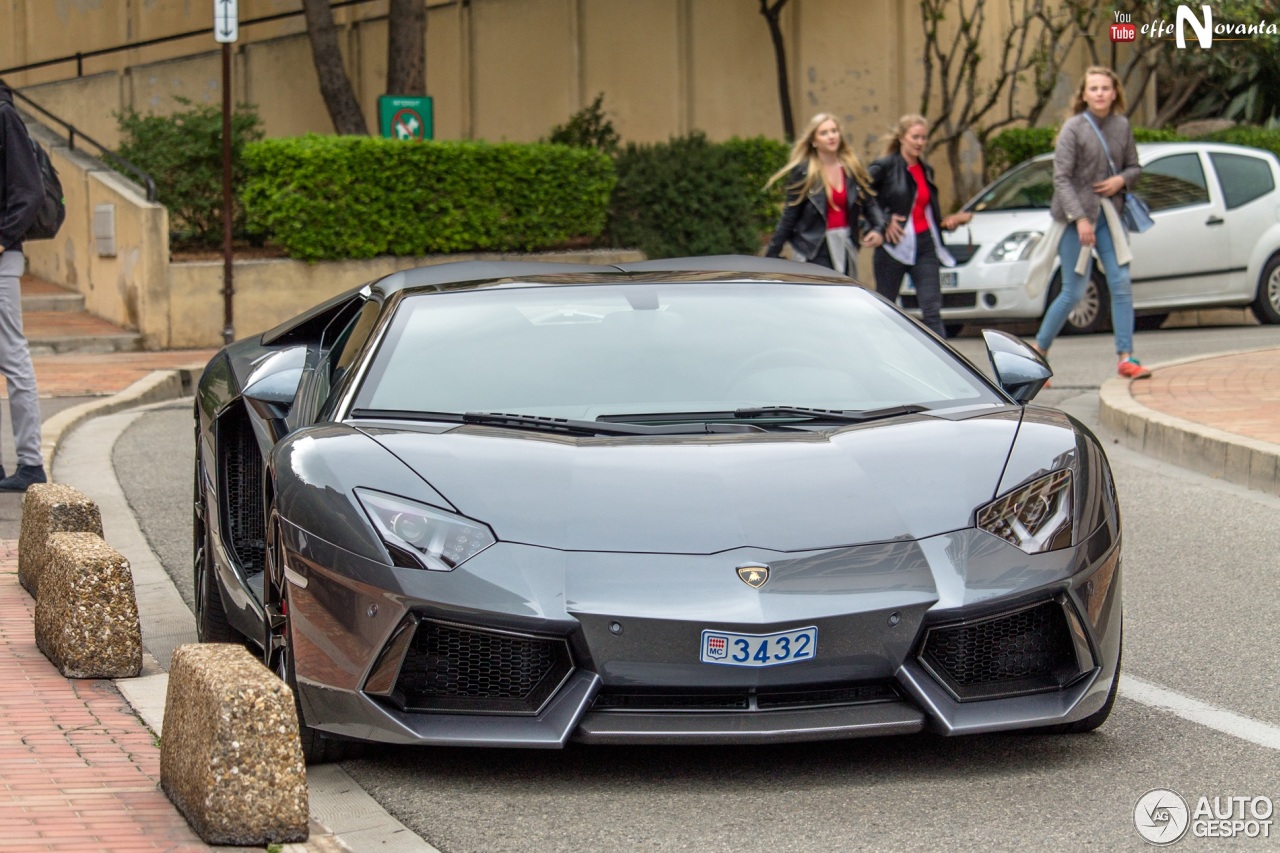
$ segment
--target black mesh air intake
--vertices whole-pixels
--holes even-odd
[[[1062,604],[1052,601],[1011,613],[957,625],[929,629],[920,656],[921,662],[961,700],[990,698],[1058,689],[1081,674]]]
[[[971,260],[981,247],[980,245],[966,244],[947,244],[947,251],[951,254],[957,265],[962,265]]]
[[[220,418],[217,427],[218,450],[222,473],[221,493],[224,512],[222,528],[226,542],[246,575],[252,575],[265,569],[265,524],[263,502],[263,463],[258,444],[243,407],[235,406]]]
[[[419,624],[404,660],[396,685],[396,696],[405,710],[536,714],[571,672],[572,662],[566,640],[496,632],[423,619]]]

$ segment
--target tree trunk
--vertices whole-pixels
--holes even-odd
[[[767,0],[759,0],[761,13],[766,19],[774,48],[777,78],[779,90],[779,99],[785,138],[789,141],[795,140],[795,129],[790,97],[785,45],[780,25],[780,17],[781,9],[789,0],[777,0],[771,7]]]
[[[395,95],[426,96],[425,71],[425,42],[427,21],[425,0],[390,0],[388,24],[387,71],[386,94]]]
[[[368,129],[343,62],[329,0],[303,0],[303,8],[321,92],[332,121],[336,133],[344,135],[368,135]]]

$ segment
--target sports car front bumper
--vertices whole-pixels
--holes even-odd
[[[310,726],[336,735],[385,742],[556,748],[571,740],[607,743],[735,743],[799,741],[932,731],[961,734],[1073,722],[1102,707],[1119,661],[1119,544],[1105,525],[1074,547],[1031,556],[981,531],[963,530],[915,542],[899,541],[796,554],[745,548],[713,555],[585,553],[500,543],[449,573],[389,567],[341,550],[320,537],[285,524],[289,607],[302,712]],[[715,665],[699,659],[704,629],[758,635],[806,626],[817,628],[817,654],[810,660],[765,667]],[[758,590],[741,581],[733,569],[746,561],[769,565],[769,580]]]

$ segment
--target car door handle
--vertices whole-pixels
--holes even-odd
[[[1206,220],[1206,226],[1212,226],[1224,224],[1225,220],[1223,218],[1216,216],[1210,216],[1210,218]]]

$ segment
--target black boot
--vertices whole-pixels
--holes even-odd
[[[44,483],[48,482],[44,467],[40,465],[31,466],[20,464],[15,473],[0,479],[0,491],[25,492],[32,484]],[[0,468],[0,476],[4,469]]]

